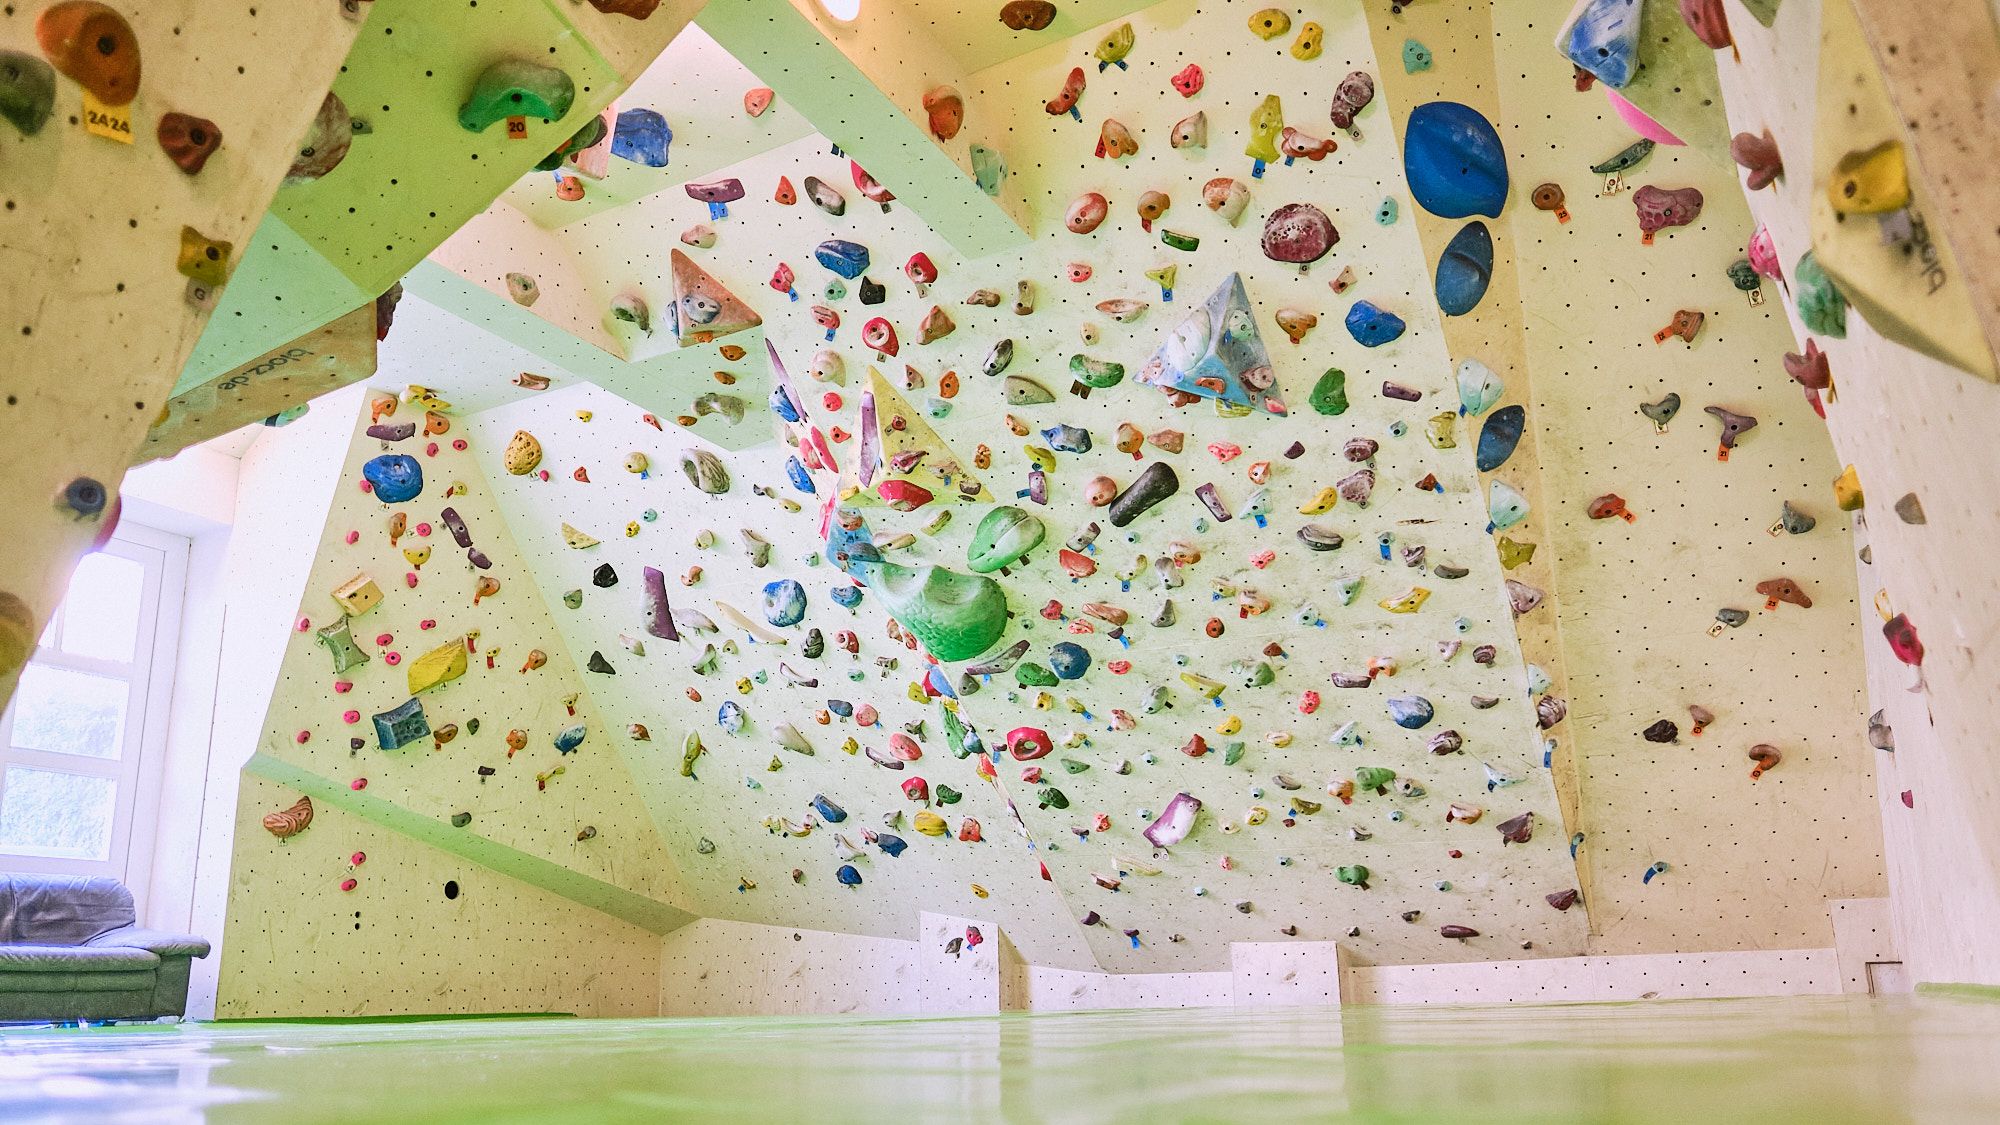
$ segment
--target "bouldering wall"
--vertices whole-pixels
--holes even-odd
[[[1261,44],[1240,12],[1166,3],[1135,16],[1124,67],[1094,57],[1113,23],[954,83],[997,110],[1037,239],[1027,250],[963,262],[901,200],[881,209],[852,190],[847,162],[809,139],[724,170],[747,190],[722,221],[680,192],[657,194],[565,227],[585,273],[668,293],[676,250],[759,311],[795,386],[796,405],[844,473],[799,468],[809,493],[786,474],[787,446],[742,447],[726,460],[730,493],[701,497],[676,465],[688,437],[665,437],[595,395],[554,393],[474,420],[484,457],[522,428],[558,458],[551,481],[510,480],[500,498],[551,603],[580,588],[583,610],[556,614],[574,652],[602,651],[617,675],[587,678],[608,715],[647,722],[655,742],[698,731],[706,751],[685,780],[671,755],[643,786],[708,914],[783,925],[808,914],[835,928],[902,937],[923,907],[994,919],[1032,962],[1070,964],[1035,947],[1079,923],[1097,967],[1143,971],[1227,967],[1230,941],[1340,938],[1379,962],[1575,954],[1584,949],[1583,916],[1550,907],[1576,884],[1533,704],[1545,681],[1522,660],[1473,456],[1477,416],[1461,417],[1455,359],[1440,332],[1425,255],[1409,219],[1376,223],[1385,196],[1408,212],[1396,126],[1409,108],[1380,97],[1356,119],[1363,141],[1330,129],[1324,107],[1342,76],[1380,69],[1358,8],[1321,13],[1317,59],[1282,56],[1258,68],[1224,66],[1214,43]],[[822,507],[838,491],[895,563],[965,569],[980,518],[1009,503],[1041,520],[1047,540],[1000,580],[1012,618],[992,653],[1023,641],[1026,655],[963,688],[964,657],[931,676],[997,757],[992,789],[948,752],[935,702],[900,713],[923,656],[890,633],[880,581],[862,590],[853,616],[826,599],[849,582],[823,560]],[[1235,272],[1290,414],[1224,417],[1200,399],[1177,410],[1139,372],[1218,289],[1214,328],[1248,336],[1242,315],[1224,316]],[[911,831],[922,804],[901,792],[912,775],[1018,808],[1036,851],[1015,863]],[[825,836],[862,834],[823,821],[800,841],[817,792],[873,828],[901,808],[903,856],[855,861]],[[643,637],[636,570],[661,570],[670,598],[722,626],[675,646]],[[802,584],[808,611],[774,653],[723,621],[718,599],[762,624],[763,586],[788,577]],[[1179,493],[1122,527],[1085,501],[1089,491],[1130,484],[1155,464],[1173,468]],[[1253,174],[1251,115],[1275,94],[1310,153]],[[1331,252],[1276,236],[1272,259],[1260,252],[1267,217],[1287,203],[1314,203],[1341,233]],[[1181,791],[1204,803],[1192,837],[1159,850],[1141,834]],[[808,174],[841,191],[843,214],[770,198],[781,175],[800,186]],[[831,698],[879,709],[879,733],[813,721]],[[1042,861],[1062,902],[996,890],[995,871],[1034,873]],[[898,451],[926,455],[913,472],[871,466],[864,491],[856,467],[864,441]],[[1064,228],[1071,202],[1090,190],[1104,194],[1110,216],[1089,235]],[[922,716],[923,758],[892,770],[886,735]],[[1203,185],[1221,176],[1241,184],[1244,211],[1230,219],[1202,204]],[[726,639],[736,643],[684,710],[685,668]],[[1043,110],[1077,65],[1089,71],[1079,119]],[[873,489],[886,478],[899,483],[928,489],[938,498],[904,513]],[[1082,678],[1057,683],[1050,654],[1060,640],[1089,654]],[[1107,117],[1130,127],[1138,153],[1093,155]],[[1026,761],[1005,749],[1013,730],[1046,730],[1053,753]],[[1169,145],[1176,119],[1206,113],[1207,147]],[[636,237],[712,225],[713,250]],[[1170,81],[1196,58],[1217,63],[1190,99]],[[836,239],[868,248],[872,263],[842,279],[818,260],[851,267]],[[1120,423],[1181,438],[1119,449]],[[770,564],[748,567],[742,527],[772,542]],[[603,541],[580,554],[558,546],[563,521]],[[1147,230],[1136,207],[1148,189],[1174,202]],[[741,737],[722,732],[716,709],[733,701],[747,714]],[[901,266],[920,250],[937,276],[922,291]],[[608,596],[588,586],[596,554],[619,574]],[[781,749],[778,720],[798,728],[814,755]],[[1100,531],[1067,565],[1056,557],[1094,519]],[[980,373],[1003,338],[1015,352],[1005,374]],[[687,382],[681,411],[730,386]],[[797,655],[811,627],[829,645],[818,664]],[[900,431],[868,432],[862,398]],[[790,269],[796,304],[769,284],[782,263]],[[994,502],[951,499],[976,476]],[[621,467],[633,451],[647,454],[648,482]],[[841,628],[856,634],[859,662],[836,649]],[[843,685],[828,669],[859,669],[867,688]],[[758,396],[741,427],[769,428]],[[780,660],[820,689],[790,689]],[[991,841],[1006,820],[973,812]],[[953,898],[927,901],[915,888],[953,887]],[[617,642],[621,632],[646,645],[638,660]],[[1174,624],[1150,624],[1171,598]],[[1044,477],[1047,505],[1026,495]],[[862,882],[839,886],[844,861]]]
[[[1897,942],[1914,981],[2000,984],[2000,964],[1988,935],[2000,909],[2000,839],[1988,812],[2000,786],[1990,755],[1993,694],[1981,647],[2000,619],[1990,575],[1990,546],[2000,534],[1991,504],[1990,420],[2000,408],[2000,390],[1986,377],[1891,340],[1859,308],[1847,308],[1842,336],[1801,318],[1796,300],[1784,300],[1792,332],[1771,354],[1802,354],[1808,342],[1825,355],[1833,386],[1823,395],[1827,426],[1841,463],[1854,468],[1865,506],[1851,516],[1861,543],[1861,623],[1868,668],[1868,702],[1837,731],[1842,746],[1873,760]],[[1813,211],[1827,208],[1828,170],[1867,141],[1895,140],[1910,154],[1911,223],[1942,247],[1959,217],[1932,185],[1991,182],[1976,157],[1924,148],[1941,118],[1971,106],[1962,83],[2000,68],[2000,34],[1983,6],[1955,4],[1914,21],[1884,19],[1879,5],[1856,5],[1868,19],[1857,21],[1846,0],[1789,0],[1768,28],[1730,8],[1741,65],[1722,53],[1717,61],[1732,130],[1773,137],[1785,169],[1770,187],[1745,191],[1753,221],[1769,232],[1793,298],[1802,295],[1795,265],[1816,243]],[[1972,320],[1926,310],[1945,298],[1937,282],[1992,270],[1992,261],[1961,257],[1944,280],[1928,274],[1939,258],[1936,246],[1904,255],[1905,266],[1868,280],[1908,286],[1893,311],[1950,335]],[[1870,214],[1848,216],[1860,238],[1875,242],[1886,228]],[[1825,128],[1829,115],[1888,131]],[[1888,619],[1907,621],[1911,633],[1892,648]],[[1975,245],[1993,232],[1981,221],[1962,233]],[[1940,65],[1939,52],[1962,61],[1962,69]],[[1894,108],[1882,106],[1876,80],[1887,89]]]
[[[1090,959],[1053,887],[1040,881],[1036,855],[1008,811],[1005,793],[950,750],[939,706],[913,688],[925,674],[922,657],[888,636],[888,615],[867,598],[851,613],[830,599],[844,577],[811,559],[823,553],[816,502],[786,482],[783,448],[773,441],[738,453],[723,449],[593,387],[576,386],[472,418],[473,445],[570,652],[602,657],[604,671],[584,674],[589,693],[618,741],[701,916],[892,937],[913,937],[921,909],[991,915],[1004,905],[1012,940],[1048,963],[1087,966]],[[765,586],[788,580],[799,583],[806,613],[792,627],[767,626]],[[506,468],[507,444],[518,431],[533,436],[544,452],[540,468],[518,476]],[[649,615],[648,568],[655,571],[679,640]],[[706,479],[714,493],[702,491],[682,468],[682,456],[712,458]],[[740,709],[744,725],[732,734],[718,721],[722,708]],[[907,763],[889,754],[891,737],[923,754]],[[770,429],[761,402],[739,426]],[[919,829],[920,812],[939,817],[935,837]],[[726,605],[744,615],[765,641],[730,619]],[[850,888],[836,878],[844,865],[862,881]],[[902,785],[921,784],[929,800],[912,800]]]
[[[238,832],[227,935],[230,948],[309,933],[326,909],[369,882],[366,871],[315,870],[310,881],[291,871],[275,885],[249,875],[286,867],[306,801],[313,817],[332,807],[372,824],[398,845],[376,849],[394,862],[434,850],[464,871],[480,868],[657,934],[689,920],[677,873],[627,769],[623,742],[596,711],[497,511],[462,424],[436,394],[372,391],[359,413],[328,521],[304,591],[249,775],[281,787],[283,800],[269,801],[272,785],[246,786],[236,814],[251,829]],[[388,892],[376,902],[406,905],[403,925],[422,915],[435,888],[411,898]]]
[[[599,1017],[653,1016],[659,1013],[660,936],[431,846],[337,807],[321,806],[310,830],[280,846],[239,853],[232,875],[232,918],[223,957],[217,1018],[367,1017],[411,1014],[565,1013]],[[264,835],[260,810],[290,803],[291,789],[247,776],[237,831],[241,841]],[[358,887],[345,894],[330,889],[351,876]]]
[[[333,85],[323,128],[309,138],[296,172],[246,250],[240,282],[225,295],[214,324],[181,374],[181,389],[228,370],[379,296],[509,186],[587,127],[654,59],[701,5],[703,0],[671,0],[641,15],[556,0],[486,0],[481,4],[436,4],[421,0],[373,0],[368,26]]]
[[[1658,147],[1620,175],[1624,190],[1604,197],[1605,175],[1590,172],[1640,139],[1608,104],[1602,87],[1578,92],[1569,60],[1546,46],[1571,5],[1551,0],[1494,7],[1495,46],[1524,44],[1499,75],[1504,131],[1519,186],[1512,222],[1518,252],[1527,352],[1558,579],[1554,600],[1573,693],[1569,725],[1577,763],[1595,953],[1810,948],[1832,944],[1827,901],[1882,893],[1881,843],[1868,802],[1869,752],[1856,740],[1863,711],[1851,538],[1829,484],[1840,471],[1817,417],[1786,375],[1783,291],[1766,280],[1756,307],[1729,277],[1753,229],[1722,142]],[[1662,227],[1646,245],[1636,200],[1644,189],[1698,189],[1704,202],[1690,225]],[[1720,138],[1719,108],[1681,104],[1677,132]],[[1571,221],[1522,205],[1540,184],[1560,186]],[[1723,426],[1709,406],[1757,419],[1722,460]],[[1757,585],[1788,577],[1812,604],[1767,603]],[[1754,780],[1747,752],[1763,743],[1781,751],[1782,765]],[[1672,394],[1680,409],[1661,432],[1641,409]],[[1684,309],[1701,316],[1690,341],[1666,334]],[[1709,54],[1682,26],[1670,50],[1692,50]],[[1633,520],[1605,516],[1604,496],[1618,496]],[[1698,736],[1691,705],[1715,716]],[[1748,615],[1739,627],[1717,621],[1724,609]],[[1781,526],[1786,504],[1806,518]]]
[[[0,49],[7,51],[1,237],[12,250],[14,280],[0,300],[10,350],[0,388],[0,465],[10,483],[10,547],[0,566],[0,705],[82,551],[110,526],[118,485],[209,316],[214,292],[228,280],[358,27],[332,3],[279,3],[265,13],[186,0],[125,1],[115,5],[59,3],[10,6],[0,13]]]

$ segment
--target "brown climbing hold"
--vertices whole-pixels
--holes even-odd
[[[222,141],[221,131],[212,121],[177,112],[164,114],[157,129],[158,142],[163,150],[183,172],[192,175],[200,173],[208,160],[219,147]]]
[[[30,608],[22,597],[0,590],[0,678],[9,675],[23,666],[34,649],[37,631]]]
[[[116,107],[131,104],[139,89],[142,66],[136,35],[124,17],[107,5],[90,0],[63,0],[44,10],[36,20],[36,35],[42,51],[59,72],[77,82],[103,105]]]
[[[642,21],[652,16],[659,6],[660,0],[589,0],[590,5],[601,13],[625,16]]]
[[[297,803],[287,809],[265,815],[261,822],[267,831],[282,841],[304,832],[313,820],[314,809],[309,797],[301,797]]]
[[[1786,602],[1797,605],[1802,608],[1811,608],[1812,600],[1791,579],[1780,577],[1758,583],[1755,588],[1757,592],[1766,596],[1766,610],[1776,610],[1779,602]]]
[[[329,91],[300,145],[283,182],[288,186],[317,181],[332,172],[349,154],[353,137],[353,122],[343,102]]]

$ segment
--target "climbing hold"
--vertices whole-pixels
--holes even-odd
[[[1791,579],[1780,577],[1758,583],[1755,588],[1757,593],[1766,595],[1765,610],[1775,611],[1780,601],[1796,605],[1802,608],[1810,608],[1813,602]]]
[[[1339,240],[1338,232],[1322,210],[1310,203],[1291,203],[1280,207],[1267,217],[1261,241],[1262,251],[1269,260],[1299,266],[1302,272],[1326,254]]]
[[[1378,307],[1369,300],[1355,302],[1346,315],[1345,326],[1355,341],[1366,347],[1378,347],[1400,338],[1406,329],[1405,322],[1399,317]]]
[[[1057,13],[1055,4],[1046,0],[1009,0],[999,11],[999,21],[1012,30],[1042,31],[1051,25]]]
[[[1754,416],[1736,413],[1718,405],[1711,405],[1705,408],[1705,412],[1716,418],[1722,426],[1717,460],[1727,461],[1729,453],[1744,434],[1757,427],[1757,420]]]
[[[1534,825],[1534,814],[1529,810],[1502,822],[1496,826],[1504,845],[1508,843],[1525,844],[1531,841]]]
[[[1415,39],[1406,39],[1402,49],[1402,59],[1406,74],[1414,74],[1430,70],[1434,61],[1433,54],[1429,48]]]
[[[1115,527],[1125,527],[1146,511],[1175,494],[1179,488],[1179,478],[1172,466],[1162,461],[1154,461],[1110,503],[1108,514],[1111,522]]]
[[[1135,44],[1135,31],[1130,23],[1124,23],[1105,35],[1094,50],[1093,55],[1099,60],[1097,69],[1101,72],[1114,64],[1122,70],[1129,68],[1124,60]]]
[[[673,134],[664,116],[654,110],[643,108],[621,110],[612,131],[612,155],[651,169],[667,167]]]
[[[1189,148],[1198,150],[1205,149],[1207,138],[1207,124],[1205,111],[1198,112],[1178,121],[1170,134],[1170,146],[1176,149]]]
[[[1642,244],[1652,245],[1656,233],[1660,230],[1692,224],[1699,216],[1704,202],[1703,194],[1696,188],[1662,189],[1648,184],[1634,193],[1633,200],[1642,233]]]
[[[225,284],[229,275],[229,259],[233,249],[233,243],[212,240],[204,236],[192,227],[182,226],[177,271],[202,285],[214,288]]]
[[[1531,202],[1536,209],[1554,213],[1560,223],[1568,223],[1571,217],[1565,206],[1566,196],[1560,185],[1551,182],[1542,184],[1535,188],[1531,196]]]
[[[969,153],[976,185],[988,196],[997,195],[1001,185],[1007,176],[1008,166],[1003,155],[985,145],[975,143],[970,146]]]
[[[735,178],[725,178],[706,182],[690,182],[684,185],[684,191],[691,199],[708,204],[709,216],[713,221],[728,217],[727,204],[743,199],[747,191],[740,180]]]
[[[1525,427],[1525,409],[1519,405],[1510,405],[1494,412],[1483,424],[1477,444],[1476,466],[1480,472],[1492,472],[1502,466],[1512,455],[1523,435]]]
[[[1460,413],[1476,417],[1485,412],[1504,394],[1504,385],[1497,375],[1482,362],[1476,359],[1465,359],[1456,370],[1456,379],[1461,402]]]
[[[1768,744],[1757,744],[1750,748],[1746,756],[1756,764],[1750,772],[1753,781],[1759,778],[1766,772],[1777,767],[1783,759],[1782,752],[1777,748]]]
[[[413,457],[401,454],[390,454],[376,457],[363,464],[362,473],[377,499],[386,504],[402,503],[413,499],[422,492],[423,477],[420,463]]]
[[[1826,190],[1831,209],[1837,214],[1886,215],[1910,207],[1911,190],[1906,160],[1901,142],[1892,138],[1868,150],[1846,153],[1835,166]]]
[[[90,0],[62,0],[43,10],[36,19],[35,32],[40,48],[58,72],[78,83],[89,95],[104,106],[118,107],[130,104],[138,93],[142,71],[141,58],[136,36],[124,17],[107,5]]]
[[[1203,806],[1200,800],[1185,792],[1177,792],[1168,802],[1163,810],[1141,834],[1155,847],[1169,848],[1182,842],[1192,831],[1196,820]]]
[[[372,721],[380,749],[394,750],[432,734],[420,700],[412,698],[397,707],[374,715]]]
[[[48,63],[24,52],[14,51],[0,51],[0,115],[18,128],[24,136],[33,136],[39,133],[53,112],[55,93],[55,71]]]
[[[1529,509],[1528,502],[1517,490],[1503,481],[1496,479],[1489,483],[1489,532],[1514,526],[1527,516]]]
[[[1387,708],[1392,719],[1400,726],[1410,729],[1420,729],[1431,721],[1435,713],[1433,706],[1426,698],[1413,694],[1390,697],[1387,701]]]
[[[929,127],[934,137],[941,141],[949,141],[956,137],[962,128],[964,117],[964,104],[960,93],[948,85],[939,85],[923,94],[922,104],[927,114]]]
[[[1138,154],[1139,144],[1126,125],[1113,118],[1107,118],[1100,127],[1100,134],[1095,153],[1097,157],[1115,160]]]
[[[1493,240],[1485,222],[1474,221],[1466,225],[1450,240],[1437,265],[1434,291],[1442,311],[1448,316],[1460,316],[1471,312],[1483,298],[1490,282],[1494,258]]]
[[[1292,56],[1302,61],[1310,61],[1319,57],[1323,50],[1324,30],[1319,23],[1309,21],[1302,25],[1298,36],[1290,48]]]
[[[1248,25],[1251,32],[1261,39],[1268,41],[1284,34],[1290,29],[1291,21],[1289,14],[1281,8],[1266,8],[1253,13],[1249,18]]]
[[[1478,112],[1460,103],[1438,101],[1421,105],[1411,112],[1405,133],[1404,156],[1406,175],[1416,203],[1441,218],[1466,218],[1476,214],[1498,218],[1507,196],[1509,180],[1503,147],[1492,124]]]
[[[157,130],[157,139],[162,149],[181,170],[190,175],[198,174],[221,144],[222,136],[218,127],[211,121],[181,113],[167,113],[162,117]],[[4,61],[0,61],[0,77],[4,77]]]
[[[1246,208],[1250,198],[1248,187],[1235,179],[1227,177],[1218,177],[1205,182],[1202,191],[1203,204],[1231,226],[1235,225]]]
[[[1768,186],[1783,174],[1782,154],[1767,128],[1761,134],[1739,133],[1732,138],[1730,152],[1732,159],[1747,172],[1746,189],[1756,191]],[[1835,210],[1840,210],[1841,200],[1835,199]]]
[[[1845,339],[1847,302],[1818,262],[1813,252],[1809,250],[1798,262],[1794,270],[1797,287],[1796,303],[1800,319],[1809,331],[1837,339]]]
[[[460,126],[468,132],[480,133],[502,118],[538,117],[551,121],[559,120],[568,114],[575,100],[575,87],[569,76],[561,70],[518,59],[505,59],[490,65],[479,76],[470,95],[461,108],[458,119]]]
[[[1638,69],[1642,0],[1588,0],[1580,6],[1559,36],[1563,52],[1572,63],[1612,88],[1621,89],[1628,85]]]

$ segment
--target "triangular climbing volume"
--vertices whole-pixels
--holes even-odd
[[[874,442],[882,461],[882,471],[874,482],[875,493],[889,505],[905,509],[919,507],[931,499],[960,498],[990,503],[994,499],[967,462],[960,458],[930,425],[928,419],[897,392],[877,368],[870,366],[867,373],[868,394],[873,400]]]
[[[681,346],[700,344],[761,325],[761,317],[685,254],[677,249],[672,251],[671,262],[674,302],[671,312],[673,326]]]
[[[1268,350],[1262,339],[1240,275],[1231,273],[1202,305],[1191,310],[1138,373],[1137,380],[1167,389],[1217,400],[1220,408],[1233,407],[1239,412],[1258,410],[1281,417],[1287,413]]]

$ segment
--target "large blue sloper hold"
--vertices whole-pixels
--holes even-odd
[[[363,477],[370,485],[376,498],[386,504],[402,503],[415,499],[423,490],[423,477],[421,465],[414,457],[402,454],[387,454],[370,459],[363,467]]]
[[[1494,262],[1494,246],[1490,231],[1484,222],[1474,220],[1453,237],[1442,254],[1435,275],[1435,295],[1441,310],[1447,316],[1462,316],[1474,310],[1483,299],[1489,286]]]
[[[863,245],[843,239],[829,239],[819,244],[815,250],[815,258],[821,265],[842,277],[851,280],[860,277],[869,267],[871,260],[870,251]]]
[[[1405,133],[1404,152],[1405,171],[1414,199],[1426,210],[1442,218],[1499,217],[1508,195],[1509,179],[1503,146],[1493,125],[1477,111],[1460,103],[1439,101],[1418,106],[1410,115]]]
[[[672,130],[663,116],[654,110],[636,108],[623,111],[617,117],[612,142],[612,155],[634,163],[653,168],[663,168],[669,164],[669,148],[673,137]]]
[[[1521,405],[1509,405],[1493,412],[1483,424],[1476,446],[1476,466],[1480,472],[1492,472],[1501,467],[1513,454],[1524,433],[1525,411]]]
[[[1590,73],[1607,86],[1617,89],[1627,86],[1637,71],[1643,0],[1583,0],[1559,38],[1565,55],[1577,66]]]

